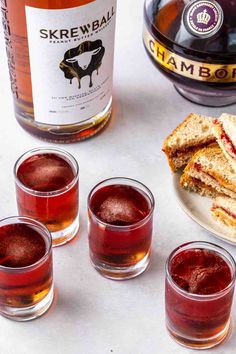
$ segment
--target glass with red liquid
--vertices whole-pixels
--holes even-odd
[[[12,217],[0,221],[0,314],[10,319],[18,321],[24,321],[31,320],[40,316],[46,312],[50,306],[53,300],[53,274],[52,251],[52,241],[50,233],[44,225],[34,220],[23,217]]]
[[[135,277],[145,271],[149,263],[150,259],[153,223],[154,197],[148,188],[141,183],[131,179],[118,177],[109,179],[102,182],[95,186],[90,193],[88,199],[89,229],[88,233],[89,237],[90,257],[93,265],[97,271],[107,278],[121,280]]]
[[[179,247],[172,252],[167,261],[166,266],[166,290],[165,294],[166,312],[166,322],[167,328],[172,337],[179,343],[187,347],[198,349],[203,349],[210,348],[215,346],[225,339],[230,330],[230,317],[235,284],[235,262],[231,255],[224,249],[211,243],[203,242],[190,242]]]
[[[17,203],[19,215],[21,215],[33,218],[45,224],[51,233],[53,241],[53,246],[58,246],[66,243],[74,237],[78,231],[79,227],[79,217],[78,213],[79,203],[79,186],[78,182],[79,176],[79,169],[78,164],[74,157],[64,150],[47,148],[38,148],[27,152],[19,158],[15,165],[14,170],[16,186]]]

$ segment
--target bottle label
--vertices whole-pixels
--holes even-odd
[[[222,9],[218,2],[214,0],[195,0],[197,1],[192,1],[186,5],[183,14],[183,21],[188,32],[193,35],[199,37],[204,38],[208,38],[216,34],[220,29],[223,23],[224,18],[224,14]]]
[[[204,81],[218,83],[229,83],[236,82],[236,64],[215,64],[205,63],[188,59],[181,56],[173,52],[168,49],[160,42],[155,39],[149,32],[145,27],[144,29],[143,38],[145,47],[150,55],[161,67],[166,72],[170,71],[187,78],[200,81]]]
[[[8,60],[8,64],[10,76],[11,88],[13,96],[17,99],[18,99],[18,90],[16,73],[15,66],[15,62],[13,54],[13,50],[11,37],[10,22],[9,24],[8,14],[7,1],[5,0],[0,0],[0,9],[2,13],[2,18],[3,28],[6,46],[6,51]]]
[[[97,0],[85,5],[68,9],[50,10],[26,6],[26,15],[30,61],[35,121],[41,123],[61,125],[73,124],[85,121],[103,111],[110,101],[112,94],[112,85],[116,5],[116,0]]]

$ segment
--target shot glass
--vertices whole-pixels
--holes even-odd
[[[65,151],[60,149],[42,148],[38,148],[29,151],[22,155],[17,161],[14,168],[18,214],[33,218],[45,224],[51,233],[53,242],[53,246],[59,246],[68,242],[77,234],[79,227],[79,217],[78,213],[79,207],[79,170],[78,163],[72,155]]]
[[[49,308],[53,300],[53,273],[52,250],[52,241],[50,233],[45,226],[37,221],[23,217],[12,217],[0,221],[0,314],[10,319],[18,321],[28,321],[43,315]]]
[[[135,277],[144,272],[149,263],[150,258],[153,224],[154,198],[151,192],[146,186],[139,182],[128,178],[117,177],[105,180],[95,186],[89,194],[88,199],[89,231],[88,229],[90,254],[91,261],[96,270],[106,277],[112,279],[121,280]]]
[[[229,332],[231,327],[231,310],[235,285],[235,262],[232,256],[224,249],[216,245],[205,242],[190,242],[175,249],[170,255],[166,264],[166,286],[165,295],[166,317],[166,326],[171,336],[180,344],[189,348],[202,349],[210,348],[215,346],[225,339]]]

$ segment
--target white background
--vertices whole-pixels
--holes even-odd
[[[164,266],[166,258],[175,247],[184,242],[192,240],[206,240],[220,244],[236,256],[236,248],[218,240],[203,230],[186,216],[179,207],[172,190],[172,178],[164,155],[161,150],[164,138],[191,111],[216,116],[226,110],[230,113],[236,113],[236,106],[223,109],[206,108],[192,104],[178,95],[170,83],[158,73],[147,57],[142,44],[143,0],[119,0],[114,83],[114,115],[111,123],[102,134],[88,141],[64,147],[78,159],[80,166],[80,200],[81,230],[78,238],[68,245],[54,250],[55,281],[57,290],[55,302],[49,312],[41,318],[28,323],[16,323],[0,317],[0,354],[111,354],[160,354],[201,353],[182,348],[170,339],[165,329],[164,306]],[[133,280],[121,282],[115,282],[103,278],[91,267],[88,254],[86,200],[89,190],[99,181],[108,177],[121,175],[136,178],[150,187],[156,197],[155,225],[153,239],[153,253],[150,269],[141,276]],[[16,214],[14,183],[12,169],[15,161],[19,155],[30,148],[50,145],[29,135],[15,121],[12,104],[3,40],[1,31],[0,50],[0,117],[1,121],[0,140],[0,218]],[[236,329],[229,341],[217,348],[213,349],[214,354],[234,354],[236,350]],[[234,320],[236,316],[236,301],[233,313]]]

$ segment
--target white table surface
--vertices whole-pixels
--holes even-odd
[[[215,116],[221,114],[225,109],[206,108],[192,104],[178,95],[168,81],[158,73],[147,57],[143,47],[141,37],[143,16],[142,12],[143,0],[118,0],[118,14],[114,82],[114,115],[111,123],[102,134],[88,141],[64,146],[70,152],[78,159],[80,166],[80,205],[81,227],[79,237],[70,244],[54,250],[54,263],[56,291],[56,299],[50,311],[39,319],[26,323],[17,323],[0,317],[0,354],[7,354],[135,354],[169,354],[192,353],[192,350],[182,348],[170,339],[165,328],[164,307],[164,266],[167,256],[178,245],[189,240],[204,240],[214,242],[226,248],[236,257],[236,248],[216,239],[187,217],[179,207],[173,194],[171,174],[164,155],[161,150],[163,140],[172,129],[187,115],[192,111]],[[91,267],[88,254],[86,200],[89,191],[99,181],[109,177],[121,175],[138,179],[147,185],[153,192],[156,199],[155,222],[153,241],[153,251],[150,269],[137,279],[121,282],[110,281],[102,277]],[[29,135],[19,126],[14,118],[2,32],[0,38],[0,117],[1,121],[0,140],[0,219],[16,214],[14,183],[12,169],[15,161],[19,155],[30,148],[50,145]],[[232,354],[236,352],[236,329],[228,341],[219,347],[212,350],[215,354]],[[236,113],[236,105],[226,108],[231,113]],[[233,310],[233,317],[236,318],[236,301]]]

